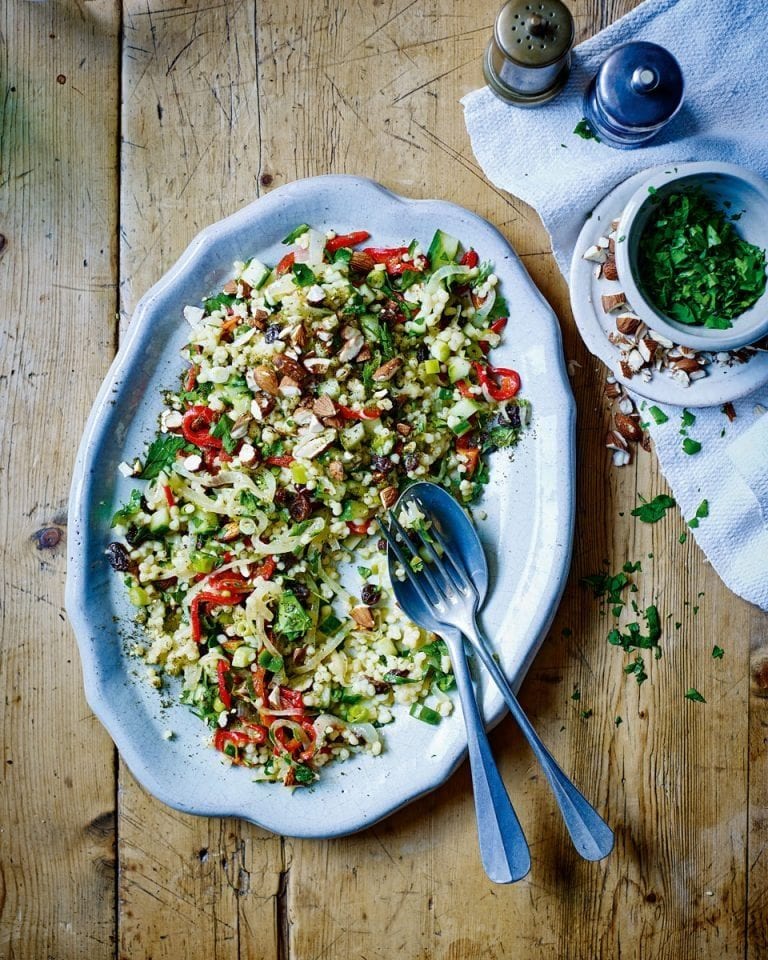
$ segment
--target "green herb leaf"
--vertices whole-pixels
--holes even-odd
[[[589,140],[591,139],[600,142],[599,138],[595,133],[586,118],[582,118],[577,124],[573,131],[573,133],[585,140]]]
[[[169,434],[157,437],[150,446],[147,452],[143,468],[137,476],[146,480],[155,479],[161,472],[169,469],[175,461],[177,453],[185,447],[186,441],[181,437]]]
[[[127,525],[131,518],[141,509],[142,501],[142,492],[138,489],[133,489],[127,502],[117,510],[112,518],[110,526],[114,527],[118,525]]]
[[[616,727],[620,726],[623,722],[622,717],[617,715],[614,721],[615,727]]]
[[[643,523],[655,523],[662,519],[665,515],[667,510],[676,505],[675,499],[667,495],[661,494],[650,501],[642,503],[640,506],[631,511],[631,516],[638,517]]]
[[[702,449],[702,445],[700,442],[688,437],[683,440],[682,450],[689,455],[695,455]]]
[[[277,617],[275,624],[275,631],[290,641],[296,641],[305,634],[312,624],[311,619],[292,590],[283,590],[279,597]]]
[[[284,663],[283,658],[279,656],[273,655],[270,651],[265,649],[258,655],[258,662],[260,666],[273,673],[278,673],[283,669]]]
[[[580,691],[578,687],[576,687],[573,692],[571,696],[571,700],[578,701],[582,698],[581,697]]]
[[[717,659],[722,659],[724,655],[724,649],[715,644],[712,651],[712,658]]]
[[[590,707],[590,709],[580,711],[580,718],[586,720],[593,716],[593,711]]]
[[[215,311],[232,305],[236,299],[234,295],[221,293],[211,298],[207,298],[204,302],[204,307],[207,314],[211,314]]]
[[[282,243],[286,245],[292,243],[310,229],[310,225],[303,223],[296,227],[288,234],[283,238]]]
[[[360,576],[363,580],[366,580],[372,576],[372,572],[371,569],[364,566],[358,566],[357,571]]]
[[[228,454],[232,454],[237,446],[239,441],[233,438],[231,434],[232,422],[226,414],[222,414],[217,421],[211,431],[211,436],[221,439],[223,448]]]
[[[686,691],[685,696],[686,698],[692,701],[706,703],[705,697],[694,688],[690,688]]]
[[[687,538],[687,534],[686,532],[682,532],[679,537],[679,542],[680,544],[684,544],[686,542]]]
[[[316,283],[316,277],[313,271],[307,264],[301,263],[294,263],[292,266],[292,271],[296,284],[300,287],[307,287]]]

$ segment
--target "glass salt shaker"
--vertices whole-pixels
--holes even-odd
[[[574,23],[571,13],[561,0],[538,0],[534,3],[523,0],[508,0],[496,18],[493,35],[485,54],[483,65],[485,79],[492,92],[505,101],[516,106],[536,106],[551,99],[561,91],[569,75],[571,49],[574,41]]]
[[[593,131],[603,143],[618,149],[629,149],[644,145],[659,133],[679,111],[684,99],[684,79],[679,63],[671,53],[657,44],[645,41],[636,41],[615,48],[603,63],[587,89],[584,99],[584,115]]]

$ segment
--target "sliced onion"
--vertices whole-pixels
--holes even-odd
[[[457,276],[469,277],[470,273],[470,268],[464,265],[450,264],[439,268],[430,277],[426,288],[426,292],[433,295],[439,287],[441,282],[448,277]]]
[[[352,623],[346,625],[338,629],[336,633],[326,639],[322,646],[312,657],[300,666],[293,669],[291,674],[297,676],[306,674],[311,672],[325,660],[342,642],[346,637],[352,628]]]
[[[304,750],[311,746],[312,741],[307,733],[301,726],[301,725],[290,719],[277,719],[271,726],[269,732],[270,739],[273,744],[284,753],[289,753],[276,737],[277,730],[282,729],[290,730],[291,738],[299,742]]]
[[[378,742],[381,742],[381,738],[376,728],[370,723],[348,723],[346,727],[356,736],[363,739],[366,743],[370,744]]]
[[[310,227],[309,233],[309,244],[307,250],[307,262],[311,266],[320,266],[323,262],[326,239],[325,235]]]
[[[473,324],[480,326],[479,321],[484,321],[492,309],[496,298],[496,294],[494,289],[490,289],[489,292],[481,306],[477,310],[472,320]]]
[[[305,715],[306,711],[301,708],[271,709],[266,708],[261,708],[260,713],[265,716],[270,716],[280,718],[300,717]]]
[[[330,577],[324,569],[322,563],[318,562],[318,578],[329,587],[335,595],[351,603],[353,599],[351,595],[339,582]]]

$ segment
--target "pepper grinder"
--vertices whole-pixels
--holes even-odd
[[[671,53],[659,45],[645,41],[636,41],[615,48],[603,63],[587,89],[584,99],[584,115],[594,132],[603,143],[618,149],[629,149],[646,144],[676,115],[682,105],[684,96],[684,79],[679,63]]]
[[[535,106],[550,100],[560,92],[567,80],[570,67],[570,54],[574,38],[574,25],[571,13],[561,0],[541,0],[535,3],[522,0],[509,0],[500,11],[495,22],[493,36],[486,51],[483,65],[486,82],[492,91],[507,102],[522,107]]]

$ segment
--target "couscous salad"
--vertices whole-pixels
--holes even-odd
[[[514,445],[529,416],[516,371],[492,366],[488,355],[500,341],[509,314],[491,265],[438,229],[427,251],[416,242],[396,248],[369,247],[365,230],[340,236],[301,224],[285,238],[286,253],[274,269],[254,259],[234,264],[234,276],[220,294],[183,310],[192,330],[184,353],[188,362],[179,389],[166,395],[158,435],[140,459],[120,465],[123,474],[144,481],[112,518],[116,540],[106,548],[110,564],[122,576],[147,640],[133,649],[149,666],[151,681],[160,687],[166,676],[181,675],[181,699],[212,729],[212,744],[232,763],[251,767],[255,779],[310,785],[328,761],[346,759],[353,751],[382,752],[381,728],[393,721],[393,705],[404,702],[416,719],[435,725],[451,711],[452,668],[443,642],[410,623],[392,600],[383,541],[378,540],[375,521],[412,481],[427,479],[441,484],[468,506],[478,498],[488,478],[487,452]]]

